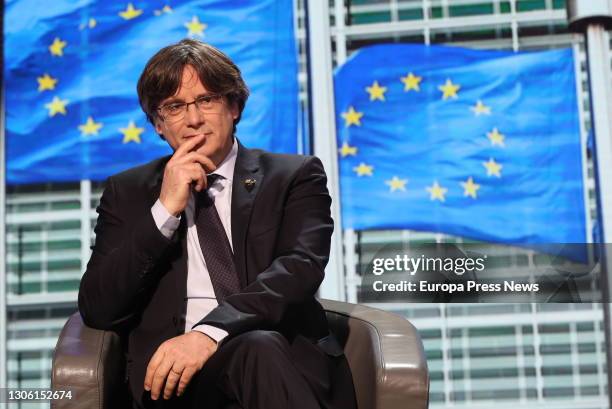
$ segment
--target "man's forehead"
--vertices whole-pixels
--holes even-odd
[[[166,100],[180,100],[193,97],[194,95],[197,96],[210,93],[201,81],[197,72],[192,66],[188,65],[183,70],[181,81],[175,94],[165,99]]]
[[[183,70],[181,82],[181,86],[179,88],[179,92],[181,88],[185,88],[189,89],[194,88],[200,86],[203,88],[205,88],[200,79],[197,71],[190,65],[186,65]]]

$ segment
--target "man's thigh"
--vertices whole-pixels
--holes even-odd
[[[191,384],[190,396],[191,402],[197,402],[196,408],[206,401],[206,406],[225,408],[229,405],[233,407],[259,408],[263,407],[272,409],[276,404],[280,407],[295,406],[290,400],[300,401],[300,408],[319,408],[316,395],[304,375],[294,363],[296,359],[292,346],[282,334],[272,331],[250,331],[223,342],[218,350],[205,365]],[[326,367],[322,363],[323,373],[317,373],[322,377],[326,377]],[[279,405],[283,400],[286,405]],[[291,396],[287,397],[287,391]],[[208,401],[212,397],[213,402]]]
[[[304,338],[299,336],[291,343],[279,332],[257,330],[242,334],[223,342],[218,349],[192,379],[184,396],[166,401],[146,402],[145,408],[220,408],[227,409],[240,408],[242,403],[248,409],[252,407],[269,407],[267,399],[282,403],[287,391],[291,394],[290,399],[299,402],[298,406],[304,408],[337,407],[332,398],[333,380],[331,373],[335,371],[336,362],[322,351]],[[353,407],[354,398],[344,402],[340,406],[348,408]]]

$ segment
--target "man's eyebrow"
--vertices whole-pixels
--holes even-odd
[[[184,102],[181,98],[175,97],[169,97],[161,102],[160,105],[166,105],[171,103]]]
[[[183,103],[186,101],[185,100],[179,97],[174,97],[174,96],[166,99],[161,102],[160,105],[161,106],[173,103]],[[209,92],[206,92],[199,94],[194,98],[198,98],[216,95],[217,94]]]

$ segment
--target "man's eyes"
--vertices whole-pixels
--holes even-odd
[[[199,97],[196,101],[198,103],[203,103],[208,104],[212,102],[213,98],[212,96],[201,96],[203,97]]]
[[[165,105],[165,109],[169,111],[175,112],[186,108],[187,103],[184,103],[178,102],[176,103],[172,103]],[[208,96],[203,96],[196,99],[195,102],[198,105],[209,105],[214,101],[215,97],[214,96],[206,95]]]

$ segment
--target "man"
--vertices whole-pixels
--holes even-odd
[[[79,307],[84,322],[91,327],[115,330],[127,335],[127,374],[134,407],[279,408],[355,408],[355,401],[350,372],[340,346],[329,333],[324,312],[314,295],[322,280],[329,253],[333,224],[322,162],[313,157],[274,154],[244,148],[233,135],[249,93],[237,67],[225,54],[209,45],[193,40],[185,40],[160,50],[146,65],[137,86],[141,107],[159,134],[175,150],[173,154],[109,178],[98,209],[95,246],[80,286]]]

